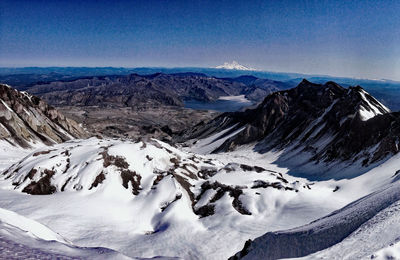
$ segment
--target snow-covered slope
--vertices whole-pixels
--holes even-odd
[[[384,187],[389,187],[394,192],[398,181],[400,154],[356,178],[315,182],[289,176],[286,169],[272,163],[279,154],[262,154],[252,151],[250,147],[232,152],[204,156],[182,151],[162,142],[154,140],[137,142],[91,138],[87,140],[75,140],[34,151],[0,173],[0,207],[13,211],[44,224],[76,245],[94,247],[99,246],[113,249],[131,257],[179,256],[185,259],[225,259],[242,249],[246,240],[255,238],[267,232],[292,228],[322,217],[369,193],[374,193],[374,204],[353,204],[362,206],[355,209],[374,209],[376,213],[384,203],[391,203],[393,193],[381,192]],[[360,214],[349,206],[349,210],[338,211],[357,224],[346,231],[355,230],[374,216],[368,212],[367,218],[356,219]],[[336,213],[322,223],[321,232],[338,228],[346,223],[334,217]],[[371,247],[371,255],[381,248]],[[381,240],[386,247],[390,245],[389,240]]]
[[[62,237],[45,226],[37,222],[22,216],[11,211],[0,208],[0,259],[88,259],[132,259],[114,251],[106,248],[86,248],[78,247],[67,241]]]
[[[261,235],[267,231],[291,227],[306,223],[343,205],[343,197],[327,206],[335,195],[333,184],[313,185],[305,180],[287,176],[284,169],[260,167],[260,162],[252,164],[251,160],[240,161],[232,157],[216,158],[184,152],[159,141],[137,142],[91,138],[87,140],[75,140],[34,151],[1,173],[0,206],[17,212],[45,224],[79,246],[100,246],[114,249],[132,257],[175,256],[191,259],[219,259],[228,257],[240,249],[246,240]],[[291,209],[289,216],[286,206],[300,202],[309,209],[305,212],[300,208]]]
[[[305,259],[319,259],[323,258],[328,259],[370,259],[379,257],[382,259],[390,259],[390,255],[398,258],[399,249],[398,246],[398,242],[400,238],[400,227],[399,223],[400,213],[400,203],[398,200],[378,213],[372,218],[363,224],[351,234],[339,243],[327,249],[305,257]]]
[[[312,259],[359,259],[362,257],[368,257],[376,251],[389,245],[397,241],[400,236],[400,226],[398,225],[400,198],[400,182],[397,181],[392,184],[385,187],[380,190],[360,199],[333,213],[309,224],[301,227],[284,231],[274,232],[268,233],[252,241],[247,243],[244,249],[236,255],[235,259],[276,259],[303,256],[333,246],[333,247],[308,257]]]
[[[48,241],[56,241],[69,244],[66,240],[43,225],[37,222],[24,217],[19,215],[14,212],[4,209],[0,208],[0,221],[4,224],[10,225],[18,228],[25,232],[29,235],[35,238],[39,238]]]
[[[372,259],[371,258],[379,260],[396,259],[400,259],[400,243],[398,238],[395,243],[392,243],[388,246],[379,250],[371,255],[368,259]]]

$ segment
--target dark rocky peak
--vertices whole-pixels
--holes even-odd
[[[275,149],[284,151],[282,158],[291,160],[303,152],[302,158],[308,158],[302,164],[312,161],[316,162],[353,161],[362,160],[365,166],[385,158],[391,154],[397,153],[400,131],[398,126],[400,121],[398,114],[392,113],[382,104],[358,86],[347,89],[333,82],[317,84],[304,80],[296,87],[291,89],[273,93],[266,97],[258,107],[241,112],[223,114],[207,124],[191,130],[186,138],[203,138],[220,132],[229,129],[227,133],[218,137],[215,141],[225,137],[235,132],[236,133],[225,140],[214,152],[233,150],[239,145],[255,144],[254,149],[261,153]]]
[[[360,86],[356,86],[354,87],[349,87],[349,95],[353,97],[352,98],[357,100],[359,101],[358,106],[358,107],[360,111],[360,116],[361,116],[363,120],[367,120],[379,114],[385,114],[390,112],[390,110],[367,92]]]

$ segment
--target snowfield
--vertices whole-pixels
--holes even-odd
[[[172,256],[187,259],[219,259],[228,257],[240,249],[245,241],[271,230],[294,227],[311,221],[317,216],[321,217],[344,203],[339,199],[338,205],[327,206],[326,200],[334,194],[332,185],[310,185],[306,180],[290,177],[275,167],[265,168],[236,160],[228,161],[229,156],[219,159],[181,151],[157,140],[136,143],[116,140],[102,140],[93,138],[86,140],[76,140],[34,151],[1,173],[0,206],[13,211],[44,224],[78,246],[100,246],[110,248],[132,257]],[[290,208],[300,200],[307,211],[300,207]],[[317,197],[313,193],[325,195]]]
[[[95,259],[116,259],[121,260],[132,259],[112,250],[104,248],[82,248],[76,246],[45,226],[35,221],[26,218],[11,211],[0,208],[0,259],[82,259],[86,258]]]
[[[241,258],[246,259],[278,259],[306,255],[330,247],[330,248],[307,257],[307,259],[359,259],[370,255],[377,250],[386,246],[391,243],[396,242],[400,233],[400,226],[398,226],[400,193],[400,183],[396,182],[387,187],[352,203],[341,209],[323,218],[301,227],[284,231],[274,232],[268,233],[254,240],[246,250],[248,252]]]
[[[326,244],[321,243],[309,257],[345,258],[395,255],[396,236],[400,236],[396,226],[397,215],[386,214],[393,211],[397,213],[399,169],[400,155],[395,155],[384,163],[352,179],[310,181],[303,177],[293,177],[288,174],[289,170],[274,163],[279,156],[280,152],[261,154],[254,151],[254,147],[249,145],[228,153],[198,155],[188,149],[182,150],[156,140],[135,142],[120,140],[91,138],[86,140],[76,140],[35,150],[23,150],[7,155],[1,154],[0,164],[3,170],[0,174],[0,208],[19,216],[13,224],[22,230],[37,227],[24,234],[28,239],[23,244],[32,247],[46,249],[51,248],[44,239],[56,240],[64,247],[96,247],[109,248],[110,257],[134,257],[150,258],[159,256],[189,259],[226,259],[241,250],[248,239],[256,240],[252,245],[255,249],[267,232],[284,233],[295,234],[318,230]],[[85,258],[90,255],[90,251],[80,249],[70,254],[66,251],[57,251],[60,255]],[[193,145],[192,150],[207,148],[202,152],[211,150],[206,146],[213,143],[211,139]],[[331,240],[326,238],[325,230],[334,230],[341,239]],[[364,242],[368,244],[368,234],[378,237],[376,233],[381,234],[379,244],[373,238],[369,246],[361,246]],[[20,237],[2,237],[10,243],[18,243]],[[345,251],[358,245],[361,250],[352,252]],[[277,246],[281,250],[290,250],[286,240],[285,246]],[[36,223],[24,227],[21,223]],[[301,242],[306,245],[308,240],[304,238]],[[352,225],[347,224],[349,220],[354,221]],[[386,234],[381,230],[389,230]]]

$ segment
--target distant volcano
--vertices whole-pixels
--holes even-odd
[[[227,62],[226,62],[222,65],[217,66],[216,68],[218,69],[222,69],[239,70],[256,70],[256,69],[239,64],[237,61],[232,61],[231,63]]]

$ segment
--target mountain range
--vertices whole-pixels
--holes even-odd
[[[328,163],[339,160],[348,164],[368,166],[386,158],[398,152],[400,121],[398,112],[393,113],[359,86],[346,89],[333,82],[328,82],[322,85],[303,80],[297,87],[287,90],[275,92],[264,99],[264,101],[255,108],[240,112],[224,113],[206,124],[199,125],[183,134],[183,140],[193,139],[197,140],[207,138],[219,143],[211,152],[231,151],[239,146],[254,143],[256,152],[265,153],[274,150],[282,150],[279,163],[287,165],[289,164],[298,169],[311,163]],[[196,142],[197,149],[207,149],[207,144]],[[333,170],[344,173],[342,168],[335,166]],[[318,173],[318,178],[323,177]]]
[[[269,71],[249,70],[245,71],[232,69],[198,68],[191,67],[175,68],[148,67],[134,68],[107,67],[25,67],[21,68],[0,68],[0,82],[11,85],[20,90],[25,90],[35,84],[48,83],[56,81],[70,81],[84,77],[111,75],[125,76],[134,73],[141,75],[147,75],[159,73],[169,74],[194,73],[207,75],[208,77],[227,78],[233,78],[243,76],[252,76],[261,79],[266,79],[283,82],[293,87],[300,83],[304,77],[313,82],[322,84],[328,81],[333,81],[345,87],[357,85],[361,85],[365,89],[384,104],[395,111],[400,110],[400,106],[397,101],[400,97],[400,83],[396,81],[385,79],[381,79],[377,80],[353,78],[339,77],[324,75],[309,75],[298,73],[274,72]]]
[[[192,73],[172,75],[165,74],[92,77],[36,84],[22,92],[5,85],[0,85],[1,152],[0,161],[0,256],[10,257],[15,254],[65,258],[126,259],[151,258],[166,259],[274,259],[302,257],[306,259],[348,259],[397,257],[400,253],[398,216],[400,196],[399,112],[393,112],[360,86],[343,86],[331,81],[321,84],[303,80],[295,88],[272,81],[249,76],[230,78],[217,78]],[[266,91],[255,106],[239,111],[218,114],[210,120],[204,120],[183,131],[170,133],[169,143],[149,138],[111,138],[106,135],[88,138],[97,135],[65,116],[45,101],[55,105],[114,107],[119,110],[140,104],[143,109],[148,102],[162,109],[166,106],[181,107],[183,100],[194,97],[208,102],[223,96],[245,95],[248,99],[257,91]]]
[[[205,102],[215,101],[222,96],[228,96],[243,95],[256,102],[261,100],[270,93],[279,89],[288,88],[292,85],[281,82],[269,80],[263,80],[252,77],[222,78],[209,77],[204,74],[193,73],[171,74],[156,73],[158,74],[145,75],[131,74],[127,76],[112,76],[84,78],[68,81],[58,81],[33,85],[26,90],[33,94],[40,96],[52,105],[73,105],[78,106],[99,105],[103,106],[112,105],[138,106],[143,105],[160,105],[183,106],[185,100],[193,99]]]

